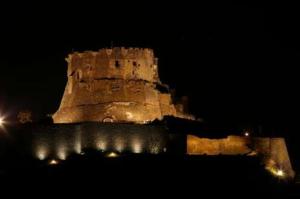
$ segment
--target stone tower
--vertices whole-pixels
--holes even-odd
[[[184,113],[180,110],[176,110],[171,98],[168,87],[160,82],[158,75],[158,70],[157,59],[151,49],[129,48],[120,48],[116,47],[111,49],[101,49],[97,52],[87,51],[80,53],[76,52],[69,55],[66,59],[68,63],[68,70],[67,72],[68,80],[59,109],[53,116],[54,123],[100,122],[123,122],[146,123],[150,122],[156,119],[161,119],[167,115],[192,119],[193,117]]]

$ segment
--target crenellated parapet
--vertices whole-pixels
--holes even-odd
[[[68,76],[74,76],[74,78],[78,80],[99,79],[107,78],[126,79],[137,79],[157,83],[159,82],[157,64],[157,59],[154,55],[153,50],[149,49],[131,48],[118,48],[116,47],[111,49],[102,49],[96,52],[92,51],[87,51],[80,53],[76,52],[69,55],[66,59],[68,63]]]

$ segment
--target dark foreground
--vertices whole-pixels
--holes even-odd
[[[90,154],[72,156],[66,161],[60,162],[56,165],[49,165],[49,161],[31,160],[25,157],[16,159],[10,158],[6,158],[2,163],[0,167],[0,174],[1,182],[5,187],[22,189],[27,190],[23,193],[37,195],[41,192],[50,196],[60,196],[67,193],[68,198],[80,194],[84,194],[84,198],[103,198],[101,196],[109,194],[111,197],[121,194],[123,198],[130,196],[141,198],[155,198],[181,196],[185,198],[189,198],[193,196],[199,198],[209,198],[201,196],[228,196],[242,198],[249,196],[273,196],[296,197],[299,193],[299,188],[295,182],[287,182],[278,179],[268,174],[260,164],[258,159],[241,156],[230,157],[224,156],[211,157],[205,156],[198,157],[192,156],[148,155],[127,155],[111,158],[105,156],[105,154],[95,152]],[[14,191],[9,194],[19,193]],[[99,197],[94,197],[95,193]]]

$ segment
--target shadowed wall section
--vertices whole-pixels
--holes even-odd
[[[15,135],[11,136],[18,143],[14,143],[22,154],[31,154],[36,158],[43,160],[53,158],[64,160],[71,154],[80,154],[86,149],[92,149],[107,152],[132,153],[149,153],[154,154],[166,152],[169,138],[165,127],[157,125],[144,125],[122,124],[100,123],[85,123],[81,124],[63,124],[39,126],[25,128],[22,133],[20,129]]]

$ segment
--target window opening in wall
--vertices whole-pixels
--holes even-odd
[[[117,59],[115,62],[115,67],[119,68],[120,67],[120,63]]]

